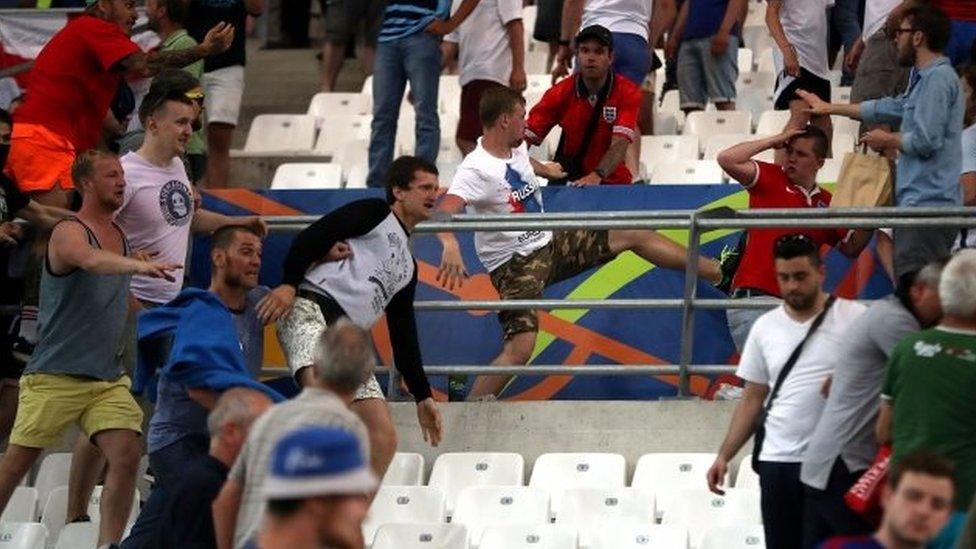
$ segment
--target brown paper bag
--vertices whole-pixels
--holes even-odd
[[[888,206],[892,205],[893,191],[893,177],[888,159],[883,156],[859,152],[848,152],[845,156],[831,201],[830,207],[863,207]]]

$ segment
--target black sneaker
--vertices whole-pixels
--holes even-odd
[[[721,281],[714,286],[725,294],[730,294],[731,286],[741,258],[738,246],[731,246],[725,245],[719,256],[720,271],[722,275]]]

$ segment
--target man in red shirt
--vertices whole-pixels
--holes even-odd
[[[826,208],[830,204],[831,194],[816,183],[816,176],[827,154],[827,137],[818,127],[808,126],[803,129],[790,129],[778,135],[738,144],[721,152],[717,159],[720,166],[749,193],[749,208]],[[835,246],[848,257],[856,257],[869,243],[873,230],[771,228],[767,229],[751,229],[747,231],[745,248],[732,284],[732,298],[756,298],[781,297],[774,267],[773,245],[777,238],[789,233],[801,233],[811,238],[819,246]],[[729,328],[737,348],[741,352],[751,326],[765,311],[761,309],[729,309],[727,313]],[[785,149],[782,165],[756,161],[752,158],[767,149]]]
[[[639,86],[615,74],[611,69],[613,54],[613,39],[610,31],[599,25],[592,25],[580,31],[576,38],[579,72],[551,87],[529,113],[525,134],[526,141],[532,145],[539,145],[555,125],[562,127],[562,135],[555,160],[560,163],[568,175],[569,184],[575,186],[606,184],[631,184],[634,177],[624,162],[628,146],[639,137],[636,128],[641,101],[641,91]],[[597,118],[590,136],[587,131],[593,116]]]
[[[201,45],[186,50],[142,52],[129,37],[136,19],[135,0],[89,0],[84,14],[72,20],[49,41],[33,64],[29,93],[17,112],[6,171],[21,190],[40,203],[67,208],[72,184],[70,169],[76,153],[96,146],[113,97],[125,76],[150,77],[163,68],[178,68],[227,49],[233,37],[234,28],[225,24],[215,25]]]

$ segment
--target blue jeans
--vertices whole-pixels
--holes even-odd
[[[696,38],[683,41],[679,48],[677,63],[678,69],[677,75],[680,99],[680,108],[685,109],[704,109],[708,102],[719,103],[735,102],[736,96],[735,84],[738,76],[737,54],[739,41],[737,36],[730,36],[725,54],[717,57],[711,53],[711,37]]]
[[[976,39],[976,22],[952,20],[951,33],[949,42],[944,51],[944,53],[951,61],[954,66],[964,66],[968,65],[972,62],[973,46]]]
[[[854,43],[861,34],[861,29],[858,17],[860,5],[859,0],[836,0],[834,5],[830,10],[831,29],[832,33],[831,42],[837,45],[843,46],[845,55],[849,52]],[[855,76],[844,69],[841,82],[842,86],[850,86]]]
[[[416,117],[416,144],[415,155],[432,163],[436,161],[440,143],[440,134],[438,110],[438,91],[441,66],[440,39],[423,31],[410,36],[392,41],[378,43],[375,56],[373,79],[373,116],[369,149],[369,170],[366,183],[370,187],[384,187],[388,168],[393,159],[399,112],[406,84],[409,80]]]

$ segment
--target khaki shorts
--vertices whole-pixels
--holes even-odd
[[[34,448],[44,448],[59,443],[70,424],[77,423],[89,438],[97,433],[112,429],[126,429],[142,434],[143,413],[130,393],[131,381],[126,375],[114,381],[103,381],[67,375],[35,373],[21,377],[18,408],[10,440],[12,444]]]
[[[545,287],[578,274],[590,268],[604,264],[617,256],[610,249],[608,231],[575,230],[555,232],[550,243],[527,256],[513,255],[511,259],[490,273],[491,281],[502,299],[540,299]],[[538,316],[534,310],[499,311],[499,319],[503,327],[506,339],[520,333],[538,331]]]
[[[288,316],[277,323],[277,335],[287,360],[289,369],[296,378],[300,369],[314,365],[318,341],[327,328],[327,324],[319,306],[311,300],[301,297],[297,297]],[[374,398],[385,399],[375,375],[370,375],[366,382],[358,388],[354,400],[361,400]]]

